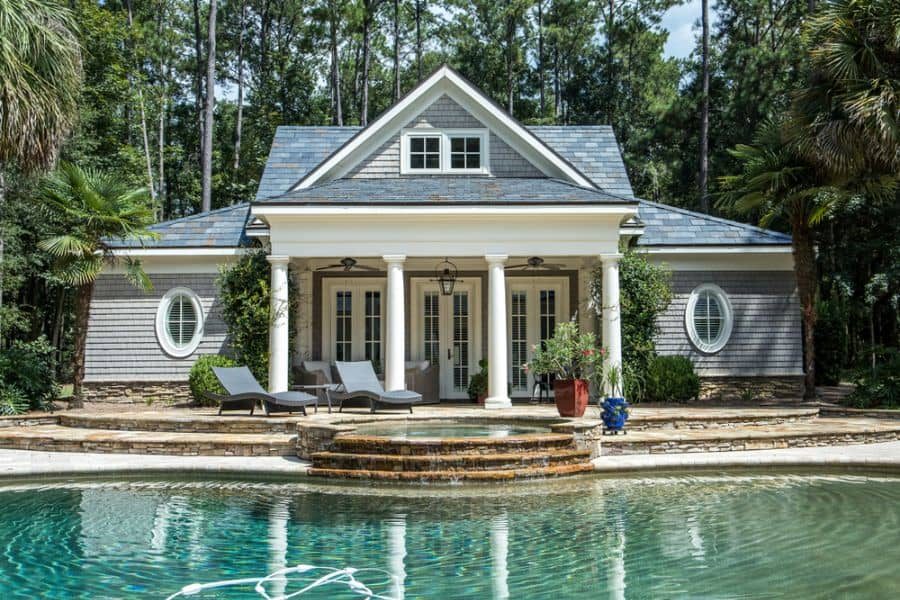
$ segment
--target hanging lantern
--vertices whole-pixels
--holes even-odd
[[[437,265],[435,271],[436,277],[435,281],[439,283],[441,294],[445,296],[452,296],[454,288],[457,278],[458,271],[456,265],[445,258],[443,262]]]

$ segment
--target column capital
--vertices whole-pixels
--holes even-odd
[[[267,261],[273,265],[287,265],[290,260],[290,256],[286,255],[267,255],[266,257]]]
[[[402,254],[393,254],[389,255],[383,255],[382,258],[388,265],[394,264],[402,264],[407,259],[406,255]]]
[[[611,253],[609,254],[601,254],[600,257],[602,264],[617,264],[623,257],[623,253]]]
[[[491,264],[504,264],[509,258],[507,254],[489,254],[485,255],[485,261]]]

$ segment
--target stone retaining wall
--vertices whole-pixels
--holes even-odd
[[[789,398],[800,398],[803,394],[803,376],[785,376],[783,377],[701,377],[701,384],[700,401],[709,400],[732,400],[743,399],[744,392],[753,391],[753,401]]]
[[[868,418],[891,419],[900,419],[900,410],[896,409],[859,409],[840,407],[820,407],[820,413],[822,417],[845,417],[858,418],[863,417]]]
[[[0,417],[0,428],[13,427],[23,427],[45,425],[54,425],[58,423],[58,417],[54,415],[40,416],[18,415],[20,416],[8,416]]]
[[[671,454],[701,452],[718,452],[777,449],[801,447],[832,446],[873,443],[894,441],[900,439],[900,432],[895,431],[876,432],[838,433],[818,435],[806,435],[794,437],[766,437],[731,439],[677,440],[628,442],[616,443],[607,442],[603,447],[603,455],[660,454]]]
[[[83,387],[83,397],[85,401],[132,404],[137,403],[180,403],[191,402],[193,399],[187,382],[84,382]]]
[[[671,429],[703,430],[710,429],[731,429],[752,426],[771,426],[792,423],[809,423],[817,419],[816,414],[781,417],[762,417],[758,418],[746,417],[737,418],[732,420],[708,419],[683,419],[647,420],[636,419],[627,421],[626,429],[630,431],[637,431]]]

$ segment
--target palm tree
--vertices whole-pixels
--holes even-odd
[[[804,43],[809,48],[810,70],[805,87],[796,94],[791,115],[793,134],[798,140],[798,149],[810,160],[822,164],[834,177],[870,179],[875,187],[883,188],[885,178],[896,178],[900,172],[900,4],[895,0],[830,0],[820,4],[817,13],[808,19],[803,32]]]
[[[823,217],[838,197],[838,190],[828,185],[826,176],[817,166],[806,160],[798,150],[796,142],[788,138],[782,123],[766,122],[757,133],[752,145],[739,145],[728,152],[739,162],[740,173],[719,178],[723,189],[718,205],[741,213],[762,214],[761,225],[767,225],[777,218],[784,218],[790,223],[794,266],[804,325],[804,358],[805,382],[804,399],[815,398],[815,358],[814,333],[817,316],[816,311],[817,280],[813,226]]]
[[[113,260],[109,240],[117,240],[150,238],[154,235],[145,228],[153,221],[153,211],[146,188],[132,188],[117,177],[92,170],[86,170],[69,163],[63,163],[46,178],[41,189],[40,197],[47,203],[48,208],[58,214],[66,225],[67,232],[41,241],[39,245],[56,259],[55,272],[62,281],[76,288],[73,362],[74,406],[80,406],[82,385],[84,374],[84,352],[90,304],[95,281],[105,264]],[[126,279],[138,288],[146,290],[152,289],[152,284],[138,260],[127,257],[124,261]]]
[[[55,161],[60,146],[73,125],[82,76],[80,47],[76,35],[76,28],[71,11],[51,0],[0,0],[0,119],[0,216],[4,210],[6,193],[5,174],[7,168],[14,167],[25,172],[46,168]],[[0,230],[0,309],[2,305],[3,234]]]

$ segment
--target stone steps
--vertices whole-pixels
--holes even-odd
[[[900,439],[900,420],[817,418],[815,422],[769,426],[753,426],[699,430],[673,430],[632,431],[626,435],[604,436],[602,443],[602,455],[643,454],[669,454],[680,453],[755,450],[884,442]]]
[[[266,417],[261,409],[252,416],[245,414],[185,414],[133,413],[111,414],[71,413],[58,413],[58,424],[66,427],[126,431],[140,431],[196,433],[243,434],[296,434],[297,422],[305,417]]]
[[[550,478],[588,473],[593,472],[594,468],[590,461],[574,464],[508,469],[461,471],[395,471],[350,469],[310,468],[308,472],[310,476],[322,477],[420,483],[441,481],[446,482],[510,481],[525,479]]]
[[[56,425],[42,425],[23,428],[0,428],[0,448],[45,451],[146,454],[228,456],[296,456],[296,436],[285,434],[233,434],[211,433],[127,431],[67,427]]]
[[[314,468],[342,470],[433,472],[472,470],[492,471],[503,469],[519,469],[533,467],[544,467],[584,463],[590,459],[590,450],[561,449],[532,452],[525,452],[481,454],[465,453],[453,454],[415,455],[356,454],[333,452],[319,452],[312,455]]]
[[[333,451],[349,454],[412,455],[426,455],[462,453],[475,454],[529,452],[573,448],[573,434],[541,433],[492,438],[433,438],[393,439],[385,437],[342,434],[335,437],[333,441]]]

